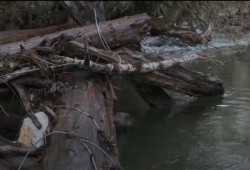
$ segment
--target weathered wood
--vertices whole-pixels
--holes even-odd
[[[199,82],[195,82],[191,83],[186,82],[182,79],[178,79],[169,77],[163,74],[157,73],[158,74],[149,73],[136,78],[140,78],[142,82],[143,81],[150,84],[175,91],[180,92],[184,94],[197,97],[214,96],[219,95],[223,95],[224,91],[223,85],[222,84],[220,80],[218,82],[216,79],[212,80],[205,75],[203,75],[203,79]],[[205,82],[209,82],[210,83],[205,83]]]
[[[67,130],[76,132],[79,136],[100,147],[109,155],[107,157],[101,150],[89,143],[84,143],[88,146],[92,153],[89,153],[85,146],[78,140],[64,135],[57,135],[51,136],[51,142],[47,150],[44,162],[44,169],[48,170],[61,169],[95,169],[92,159],[95,162],[97,169],[106,169],[119,168],[119,163],[117,149],[115,144],[116,142],[116,135],[112,115],[113,109],[112,111],[113,104],[112,97],[109,86],[105,86],[106,80],[100,76],[93,73],[81,71],[75,71],[70,75],[68,75],[74,79],[75,88],[64,93],[58,102],[62,104],[66,108],[61,108],[56,112],[58,115],[58,122],[54,128],[54,130],[61,131]],[[77,109],[68,108],[66,107],[69,106]]]
[[[224,93],[223,82],[219,79],[211,75],[200,73],[190,70],[184,68],[179,65],[172,65],[174,66],[164,69],[158,70],[157,72],[149,73],[142,75],[137,75],[135,76],[138,80],[144,76],[143,80],[139,80],[145,83],[147,82],[153,85],[160,86],[158,87],[166,88],[186,94],[193,96],[199,97],[208,96],[221,95]],[[130,63],[137,63],[138,60],[147,62],[158,61],[166,60],[167,58],[171,58],[171,56],[161,55],[146,55],[140,52],[132,51],[128,49],[123,50],[128,52],[123,54],[122,59]],[[172,56],[177,60],[182,58],[183,56]],[[131,56],[140,56],[140,58],[134,58]],[[196,56],[197,59],[199,56],[198,54],[192,54]],[[184,56],[188,54],[183,54]]]
[[[144,70],[141,72],[148,72],[157,71],[162,73],[162,75],[150,76],[152,77],[145,76],[144,79],[150,84],[177,91],[186,94],[199,97],[206,96],[220,95],[224,93],[223,83],[218,79],[211,76],[185,69],[179,66],[175,67],[175,69],[171,69],[171,66],[178,65],[178,63],[187,61],[198,58],[200,55],[192,53],[190,54],[186,53],[178,56],[156,55],[145,54],[137,51],[132,51],[126,48],[122,48],[115,52],[117,53],[102,50],[98,49],[99,53],[95,52],[99,57],[110,62],[119,61],[117,54],[121,53],[120,54],[121,59],[122,57],[122,62],[129,63],[131,64],[132,68],[131,70],[135,69]],[[109,69],[110,73],[112,69],[116,69],[116,72],[122,73],[118,71],[125,68],[125,67],[118,68],[124,65],[122,64],[115,66],[110,64],[105,66],[109,68],[104,72],[107,73]],[[67,61],[74,61],[80,65],[84,65],[83,60],[76,60],[71,58]],[[76,45],[84,51],[84,46],[77,43],[73,43]],[[163,63],[168,63],[169,60],[171,64],[166,64],[166,68]],[[144,61],[143,65],[139,64]],[[98,67],[103,71],[103,66],[102,68]],[[154,85],[153,80],[156,81]],[[93,46],[91,50],[94,50]],[[153,66],[151,67],[147,67],[145,66]],[[150,101],[146,99],[146,102]],[[124,64],[125,66],[129,64]],[[151,74],[156,74],[155,72]],[[141,89],[141,94],[143,91]],[[145,67],[141,67],[144,65]]]
[[[101,73],[106,74],[120,74],[143,73],[151,72],[159,70],[164,70],[169,67],[198,58],[198,55],[185,55],[178,58],[171,58],[164,60],[154,62],[141,62],[137,61],[137,62],[123,64],[121,63],[100,64],[93,62],[88,59],[83,60],[75,59],[69,57],[57,56],[61,58],[61,59],[69,64],[72,63],[76,64],[79,68],[86,68],[92,70],[92,71]],[[78,43],[80,42],[71,41],[71,43],[80,47],[82,46],[82,49],[87,53],[88,53],[88,49],[84,49],[84,44]],[[111,56],[114,56],[113,52],[110,52]],[[134,55],[135,58],[138,58],[138,55]],[[117,55],[117,59],[121,56]]]
[[[0,44],[5,44],[18,41],[24,41],[32,37],[46,35],[44,34],[48,34],[60,31],[71,28],[74,26],[71,24],[62,24],[64,25],[52,26],[41,28],[32,29],[26,30],[22,30],[4,31],[0,32]]]
[[[113,48],[122,45],[132,43],[139,43],[143,37],[145,37],[147,32],[149,32],[150,28],[150,17],[146,14],[138,14],[133,16],[129,16],[118,19],[105,22],[100,22],[99,24],[102,34],[110,48]],[[76,41],[83,43],[89,42],[89,45],[92,45],[96,47],[103,47],[103,45],[98,34],[95,23],[87,26],[69,29],[62,31],[54,33],[36,37],[31,38],[24,41],[20,41],[7,44],[0,45],[0,53],[4,53],[13,54],[20,52],[20,44],[26,49],[30,49],[37,46],[46,40],[53,39],[60,36],[60,35],[64,34],[70,37],[74,37]]]
[[[172,29],[166,32],[165,35],[173,37],[177,37],[185,41],[185,40],[192,43],[197,44],[207,44],[212,39],[211,35],[213,28],[213,24],[210,24],[206,31],[202,34],[198,34],[194,32],[188,31],[176,30]]]

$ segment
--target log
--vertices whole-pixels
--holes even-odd
[[[0,45],[18,41],[24,41],[32,37],[46,35],[44,34],[48,34],[60,31],[71,28],[74,26],[71,24],[64,24],[62,25],[52,26],[41,28],[32,29],[26,30],[22,30],[4,31],[0,32]]]
[[[0,136],[0,169],[3,170],[18,169],[18,168],[21,163],[23,159],[25,154],[31,149],[27,147],[25,147],[17,143],[15,143],[7,139]],[[22,169],[34,169],[41,170],[42,168],[42,166],[38,163],[39,159],[36,157],[28,157],[22,167],[24,168]],[[33,152],[33,150],[31,153],[32,155],[37,154],[37,152]]]
[[[199,97],[222,95],[224,92],[223,83],[220,79],[208,74],[199,73],[192,70],[188,70],[177,64],[165,69],[161,69],[155,72],[144,74],[140,74],[134,75],[134,79],[138,80],[141,82],[146,83],[164,88],[167,88],[179,92],[192,96]],[[174,58],[176,61],[181,60],[188,54],[183,54],[183,56],[178,56],[156,55],[146,55],[142,53],[123,48],[123,51],[127,51],[127,54],[123,52],[122,59],[130,63],[138,63],[138,59],[131,56],[140,56],[139,61],[152,62],[161,61],[165,61],[169,58]],[[194,54],[193,58],[199,58],[199,54]],[[139,80],[142,78],[144,80]]]
[[[109,64],[107,65],[108,69],[102,70],[104,68],[99,66],[99,72],[100,70],[106,73],[111,73],[113,68],[117,72],[121,73],[121,69],[126,69],[125,65],[131,65],[131,69],[130,73],[136,70],[140,70],[140,72],[145,72],[156,71],[158,72],[143,74],[145,75],[137,74],[135,77],[135,79],[143,78],[144,82],[139,84],[145,84],[145,82],[164,88],[168,88],[189,95],[199,97],[221,95],[224,93],[223,83],[219,79],[207,74],[207,75],[190,70],[185,69],[179,66],[172,70],[171,67],[183,62],[198,58],[200,56],[197,54],[183,54],[179,56],[151,55],[147,55],[141,52],[137,51],[133,51],[126,48],[121,48],[116,51],[116,53],[102,50],[92,47],[89,49],[91,55],[93,50],[96,55],[104,60],[111,62],[118,62],[117,53],[120,53],[120,58],[122,58],[122,61],[130,64],[124,64],[124,68],[122,63],[116,66]],[[80,60],[69,58],[69,61],[75,61],[80,66],[84,66],[83,60]],[[80,49],[77,50],[86,50],[83,45],[81,45],[78,43],[72,43]],[[146,103],[150,101],[146,99]],[[128,72],[126,70],[123,74]],[[140,93],[144,92],[142,89]],[[145,62],[142,65],[141,62]],[[152,106],[154,105],[152,102]]]
[[[82,143],[75,138],[63,135],[57,135],[51,136],[51,142],[47,149],[44,161],[44,169],[48,170],[61,169],[90,169],[88,170],[97,169],[110,169],[115,168],[119,169],[120,165],[119,166],[118,154],[116,146],[116,138],[115,129],[112,116],[113,103],[110,89],[105,84],[106,80],[102,78],[102,76],[86,71],[75,71],[70,75],[74,80],[75,88],[64,93],[57,102],[62,104],[62,106],[57,106],[58,122],[54,127],[54,131],[73,131],[89,142],[85,143]]]
[[[140,43],[141,39],[145,37],[147,32],[149,32],[150,28],[150,16],[144,13],[142,14],[138,14],[133,16],[129,16],[118,19],[105,22],[100,22],[99,24],[102,34],[106,41],[109,47],[113,48],[121,45],[133,43],[132,44]],[[21,41],[4,44],[0,45],[0,53],[7,54],[14,54],[20,52],[21,48],[20,47],[21,44],[25,49],[30,49],[38,46],[45,41],[49,41],[58,37],[63,34],[73,38],[76,42],[87,43],[96,47],[102,48],[103,46],[102,41],[100,41],[100,36],[99,38],[95,23],[87,26],[69,29],[62,31],[41,36],[34,37],[30,38],[25,41]]]
[[[149,73],[147,74],[136,77],[141,79],[141,81],[160,87],[169,89],[175,91],[180,92],[187,95],[198,97],[205,97],[210,96],[223,95],[224,93],[224,89],[222,84],[220,80],[215,79],[211,81],[210,80],[206,75],[203,75],[203,79],[200,82],[196,83],[195,82],[191,83],[186,82],[183,80],[172,78],[163,74],[158,74]],[[208,82],[210,83],[205,83]]]

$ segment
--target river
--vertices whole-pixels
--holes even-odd
[[[130,113],[134,121],[134,126],[131,130],[117,134],[121,163],[125,170],[228,170],[250,170],[250,70],[250,47],[245,53],[227,54],[220,55],[215,59],[222,62],[214,62],[206,60],[197,60],[186,63],[185,67],[198,71],[215,74],[224,82],[225,92],[224,97],[211,97],[199,99],[172,92],[169,94],[175,99],[176,104],[170,108],[162,109],[158,109],[150,108],[131,87],[127,85],[121,79],[118,94],[118,100],[115,104],[115,111],[122,111]]]

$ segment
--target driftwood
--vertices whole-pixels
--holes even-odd
[[[60,108],[59,106],[57,112],[59,119],[54,129],[57,131],[65,131],[63,130],[73,131],[89,142],[84,143],[74,138],[70,138],[69,136],[57,135],[51,137],[51,143],[48,148],[44,163],[44,168],[49,170],[56,169],[65,169],[66,166],[69,169],[106,169],[119,168],[118,154],[116,146],[116,136],[112,116],[112,105],[113,105],[111,92],[108,86],[105,86],[105,79],[98,75],[88,72],[81,71],[79,72],[74,72],[69,76],[73,77],[75,85],[79,88],[68,91],[61,97],[59,102],[63,104]]]
[[[48,34],[60,31],[71,28],[74,26],[71,24],[62,24],[64,25],[53,26],[42,28],[33,29],[27,30],[20,30],[8,31],[4,31],[0,32],[0,44],[5,44],[13,42],[22,41],[24,41],[32,37],[46,35],[44,34]]]
[[[116,137],[113,119],[113,101],[116,97],[111,83],[107,74],[130,74],[127,78],[134,84],[137,90],[149,105],[155,107],[170,106],[174,101],[166,94],[162,88],[166,88],[181,92],[190,95],[199,97],[204,96],[222,94],[223,87],[221,82],[208,76],[193,72],[177,66],[181,63],[199,58],[197,54],[179,56],[175,58],[168,56],[151,56],[135,50],[133,51],[125,48],[113,49],[120,46],[133,44],[138,45],[141,41],[151,29],[151,17],[146,14],[138,14],[138,15],[71,29],[37,37],[30,38],[24,41],[15,42],[0,45],[0,53],[16,54],[29,60],[29,64],[35,68],[27,67],[10,74],[0,77],[0,84],[10,83],[15,89],[21,98],[27,113],[32,117],[33,115],[30,99],[28,95],[30,88],[43,88],[43,83],[36,83],[33,81],[22,82],[30,75],[35,76],[37,82],[47,80],[46,73],[52,73],[53,81],[59,79],[64,84],[69,84],[71,88],[67,88],[59,94],[54,93],[56,99],[50,107],[53,113],[56,108],[56,124],[52,132],[48,134],[50,143],[46,148],[46,152],[43,161],[43,169],[120,169],[120,165],[116,143]],[[47,82],[48,89],[54,83]],[[39,128],[39,124],[33,119],[33,123]],[[31,157],[28,157],[22,160],[25,162]],[[203,39],[199,39],[200,42],[204,43]],[[60,71],[69,71],[64,74]],[[101,34],[98,28],[98,25],[101,29]],[[45,60],[44,55],[49,56]],[[62,73],[57,77],[56,73]],[[175,71],[170,68],[176,67]],[[20,164],[19,169],[24,165]],[[72,16],[77,16],[73,12]],[[83,20],[78,17],[79,21]],[[39,72],[41,76],[37,76]],[[184,35],[177,33],[177,35]]]
[[[130,68],[131,69],[130,73],[136,69],[141,70],[137,73],[143,73],[157,71],[161,72],[161,74],[154,73],[135,75],[135,79],[140,79],[144,78],[142,82],[147,82],[154,85],[184,93],[185,94],[198,97],[214,95],[222,95],[224,92],[223,83],[217,78],[212,77],[211,75],[207,75],[182,68],[183,67],[178,66],[173,69],[171,67],[180,63],[190,60],[196,59],[200,56],[198,54],[186,55],[177,57],[172,59],[168,56],[160,55],[154,56],[146,55],[140,52],[131,51],[131,50],[122,48],[115,53],[106,51],[99,49],[99,52],[95,53],[101,58],[110,62],[119,60],[117,54],[122,51],[124,52],[120,56],[124,62],[131,64],[125,64],[124,63],[124,68],[122,64],[118,64],[116,67],[112,64],[104,65],[98,65],[101,67],[96,67],[92,70],[108,73],[112,72],[112,69],[116,69],[115,72],[121,73],[122,69]],[[80,65],[84,66],[84,60],[80,60],[69,58],[68,57],[68,61],[75,62]],[[85,50],[83,44],[73,43],[75,45],[80,49]],[[91,51],[97,51],[97,49],[94,50],[93,46]],[[145,67],[141,67],[141,61]],[[162,65],[161,63],[167,63],[166,65]],[[127,70],[122,73],[128,73]],[[125,67],[127,65],[132,67]],[[142,69],[146,67],[148,69]],[[104,68],[109,68],[105,70]]]
[[[125,17],[118,19],[99,23],[99,26],[104,37],[109,47],[112,48],[126,44],[132,43],[133,44],[139,43],[143,37],[145,37],[147,32],[149,32],[150,28],[150,17],[146,14],[139,14],[129,17]],[[26,49],[30,49],[45,43],[45,42],[49,42],[63,34],[73,38],[75,41],[83,43],[88,43],[93,46],[102,48],[103,46],[102,42],[99,38],[95,23],[87,26],[69,29],[62,31],[41,36],[35,37],[30,38],[24,41],[12,42],[12,43],[0,45],[0,53],[15,54],[21,51],[20,45]]]
[[[158,70],[164,70],[169,67],[182,63],[198,58],[198,56],[196,55],[186,55],[179,58],[172,58],[165,60],[147,63],[143,62],[138,62],[131,64],[130,63],[124,64],[115,63],[109,64],[98,64],[89,60],[84,60],[74,59],[67,57],[60,57],[61,59],[69,64],[72,63],[76,64],[79,68],[87,68],[95,72],[97,72],[105,74],[120,74],[118,75],[124,74],[139,73],[143,73],[152,72]],[[84,45],[80,43],[73,41],[71,43],[78,46],[83,48],[84,50]],[[135,55],[134,56],[135,58],[139,58]],[[114,53],[110,55],[114,56]],[[86,49],[86,53],[87,51],[89,49]],[[117,58],[119,57],[118,55]]]

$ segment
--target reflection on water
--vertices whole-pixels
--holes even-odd
[[[250,170],[250,66],[250,50],[245,53],[224,56],[220,56],[215,59],[223,61],[224,66],[217,62],[201,61],[194,61],[185,66],[196,70],[217,75],[223,80],[226,91],[224,97],[213,97],[198,99],[181,95],[175,95],[171,94],[177,102],[172,108],[166,109],[157,109],[149,108],[136,93],[133,89],[125,88],[118,93],[119,100],[116,104],[115,111],[127,111],[135,120],[135,126],[131,131],[118,134],[118,139],[121,157],[121,162],[124,168],[130,170],[149,170],[153,169],[160,170],[227,170]]]

